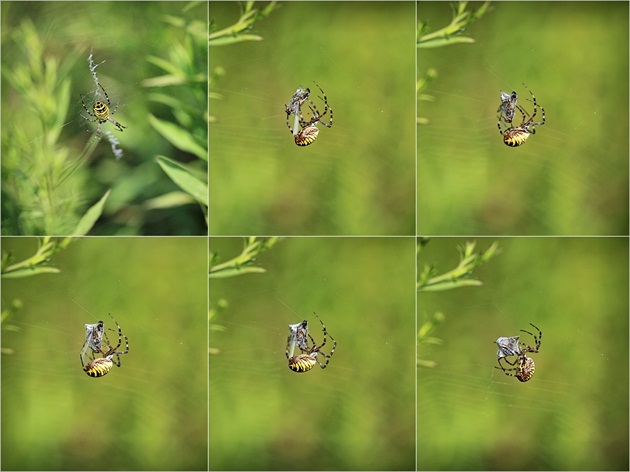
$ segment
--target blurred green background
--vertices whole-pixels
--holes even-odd
[[[265,18],[257,22],[250,33],[262,36],[262,40],[210,47],[210,143],[211,235],[250,234],[415,235],[415,48],[415,2],[282,2]],[[313,80],[322,87],[334,112],[332,129],[321,126],[318,139],[308,147],[297,147],[286,124],[285,107],[298,87],[309,87],[314,100],[320,106]],[[238,3],[230,2],[210,2],[211,32],[233,25],[239,17]]]
[[[415,466],[415,242],[413,238],[288,238],[257,258],[256,264],[265,268],[266,273],[210,280],[210,308],[225,306],[216,321],[225,331],[211,330],[210,345],[220,353],[210,356],[210,470],[413,470]],[[313,311],[318,314],[338,345],[326,369],[315,368],[305,373],[295,373],[288,369],[285,353],[289,325],[308,319],[310,333],[318,343],[322,343],[322,332]],[[239,253],[244,242],[239,238],[210,238],[210,248],[226,260]]]
[[[426,91],[435,101],[420,101],[418,115],[429,119],[429,125],[418,127],[418,225],[420,234],[435,235],[481,234],[624,235],[628,233],[628,56],[628,2],[494,2],[484,17],[466,27],[466,35],[475,39],[475,43],[418,50],[418,73],[421,78],[432,68],[438,74]],[[497,129],[497,109],[500,103],[500,91],[518,91],[520,104],[531,113],[533,108],[523,82],[527,84],[546,111],[546,122],[522,147],[512,148],[505,145]],[[419,2],[418,18],[429,23],[432,31],[451,22],[451,8],[447,2]]]
[[[420,293],[418,298],[419,326],[437,311],[444,312],[445,321],[431,334],[444,342],[441,346],[423,346],[418,357],[438,361],[438,367],[418,369],[418,466],[420,470],[628,470],[628,327],[628,238],[499,238],[500,254],[476,271],[475,277],[484,283],[482,287],[462,288],[446,292]],[[530,381],[523,383],[495,368],[498,337],[521,335],[521,341],[532,344],[534,339],[518,330],[534,331],[529,323],[535,324],[544,333],[540,353],[529,355],[536,362],[536,373]],[[437,268],[451,268],[457,261],[456,246],[464,243],[464,238],[431,239],[421,253],[420,264],[435,264]],[[483,250],[498,238],[477,238],[478,249]]]
[[[2,231],[4,235],[57,235],[80,234],[73,231],[79,219],[89,207],[111,190],[101,217],[90,233],[101,235],[207,235],[207,2],[2,2]],[[119,142],[122,158],[117,159],[110,143],[105,137],[99,142],[95,136],[96,124],[86,121],[80,95],[84,95],[87,107],[91,110],[97,87],[87,62],[92,53],[99,81],[109,96],[113,118],[127,128],[121,133],[110,123],[103,124],[103,134],[109,131]]]
[[[2,470],[207,470],[207,271],[206,262],[207,238],[85,238],[77,240],[50,262],[62,272],[19,279],[2,279],[2,347],[14,353],[2,355]],[[110,311],[129,339],[130,354],[121,356],[121,364],[102,378],[92,378],[83,373],[79,355],[85,340],[84,324],[104,320],[106,327],[111,326]],[[4,238],[2,251],[12,253],[17,260],[32,255],[37,247],[35,238]],[[19,300],[23,308],[6,321],[6,311]]]

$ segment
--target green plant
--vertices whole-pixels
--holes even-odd
[[[434,265],[425,265],[418,278],[417,285],[417,291],[422,292],[450,290],[467,286],[481,286],[482,281],[472,278],[474,269],[489,261],[499,253],[498,243],[493,243],[485,252],[475,252],[476,242],[467,242],[458,248],[460,259],[458,264],[454,269],[438,275]],[[438,345],[442,343],[441,339],[429,335],[445,320],[445,315],[441,312],[436,312],[427,320],[423,322],[418,331],[418,366],[427,367],[433,367],[437,364],[431,360],[421,359],[421,347],[428,345]],[[421,238],[417,245],[417,255],[419,256],[424,248],[430,241],[426,238]]]
[[[38,246],[35,254],[24,260],[19,262],[14,262],[13,257],[11,253],[3,250],[2,254],[1,269],[1,278],[21,278],[44,274],[59,273],[60,270],[50,265],[51,258],[57,253],[65,249],[73,242],[73,238],[53,238],[49,236],[37,239]],[[8,323],[23,307],[23,302],[17,298],[8,303],[3,303],[3,307],[1,315],[1,321],[2,331],[20,332],[20,326]],[[14,350],[4,346],[2,348],[2,354],[13,354]]]
[[[246,2],[239,2],[240,12],[240,17],[234,24],[221,30],[217,30],[217,26],[213,20],[210,21],[209,46],[222,46],[247,41],[261,41],[263,37],[249,33],[256,22],[266,17],[275,9],[277,2],[273,1],[268,3],[265,7],[261,9],[255,8],[256,2],[252,1]]]
[[[475,10],[467,10],[468,2],[463,1],[451,4],[453,15],[451,22],[446,26],[434,32],[429,33],[429,24],[427,20],[422,21],[418,20],[417,41],[416,48],[434,48],[465,43],[475,43],[474,39],[464,34],[466,26],[478,20],[489,10],[490,2],[484,2]],[[423,92],[429,83],[437,77],[437,70],[430,68],[417,83],[417,92],[419,101],[433,101],[434,97]],[[424,117],[417,117],[417,124],[428,124],[429,120]],[[419,10],[423,7],[419,2]]]
[[[99,141],[90,138],[80,156],[74,156],[72,149],[60,143],[60,135],[65,126],[70,102],[71,84],[69,73],[81,52],[76,51],[66,54],[62,60],[45,53],[44,45],[33,22],[26,18],[11,33],[7,43],[13,44],[21,53],[3,61],[2,74],[17,96],[20,104],[3,107],[2,148],[2,233],[6,235],[83,235],[88,233],[101,212],[108,193],[84,214],[85,198],[82,194],[86,178],[85,163]]]
[[[231,277],[248,273],[264,273],[266,270],[262,267],[253,265],[256,261],[257,256],[271,248],[281,240],[281,238],[275,237],[267,238],[247,237],[241,254],[223,263],[218,263],[219,259],[218,253],[210,251],[209,278],[220,278]]]
[[[4,251],[2,253],[1,274],[2,278],[19,278],[48,273],[60,273],[59,269],[50,266],[51,258],[57,253],[66,248],[73,242],[73,238],[55,238],[47,236],[37,239],[38,247],[34,255],[20,262],[14,262],[12,254]]]
[[[267,271],[262,267],[254,265],[256,261],[257,256],[267,251],[277,244],[282,239],[277,237],[266,238],[249,237],[245,239],[245,243],[241,254],[223,263],[219,263],[219,256],[218,252],[210,252],[209,265],[209,278],[226,278],[251,273],[263,273]],[[217,302],[216,306],[211,307],[209,312],[210,332],[220,332],[225,331],[225,327],[212,321],[225,311],[229,305],[229,301],[221,297]],[[209,347],[209,354],[219,354],[219,348]]]
[[[256,22],[268,16],[275,9],[277,2],[271,2],[261,9],[255,8],[256,2],[252,1],[247,2],[239,2],[240,12],[240,16],[234,24],[225,28],[219,30],[214,20],[210,19],[208,45],[211,46],[223,46],[248,41],[260,41],[263,39],[261,36],[249,33]],[[209,79],[209,89],[211,90],[216,84],[225,74],[225,69],[218,65],[213,67]],[[223,99],[222,95],[217,92],[210,92],[209,99]],[[216,122],[217,118],[210,115],[209,120],[211,123]]]
[[[458,246],[458,250],[460,257],[457,267],[438,276],[436,268],[432,265],[425,265],[419,276],[417,284],[417,291],[436,291],[447,290],[467,286],[477,286],[482,285],[481,281],[471,278],[474,269],[488,261],[498,254],[498,243],[494,243],[484,252],[475,252],[476,242],[468,242],[463,246]],[[418,255],[421,251],[421,244],[418,247]]]
[[[165,74],[142,80],[142,86],[156,89],[148,95],[150,100],[166,107],[170,110],[172,120],[160,119],[149,112],[147,119],[151,126],[174,147],[195,158],[184,163],[172,157],[159,155],[155,157],[157,163],[165,174],[179,187],[180,191],[173,192],[155,197],[146,203],[150,209],[175,207],[196,202],[202,209],[207,225],[208,219],[208,153],[207,142],[208,110],[206,25],[205,21],[196,19],[188,20],[182,17],[164,14],[162,21],[172,28],[177,28],[181,33],[181,41],[172,41],[166,58],[149,55],[146,60],[162,70]],[[182,14],[194,8],[206,9],[207,4],[203,2],[191,2],[183,9]]]

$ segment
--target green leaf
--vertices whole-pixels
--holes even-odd
[[[208,160],[207,150],[196,142],[190,132],[172,123],[161,120],[150,114],[149,115],[149,122],[161,135],[177,148],[183,151],[188,152],[206,161]]]
[[[263,37],[257,35],[247,34],[241,34],[233,36],[227,36],[221,37],[214,39],[209,39],[209,46],[221,46],[228,45],[241,42],[250,41],[262,41]]]
[[[445,37],[437,38],[419,42],[417,45],[418,48],[433,48],[440,47],[453,44],[462,43],[473,43],[476,41],[474,39],[469,37],[463,36],[453,36],[451,37]]]
[[[162,87],[171,86],[184,85],[188,82],[186,78],[178,76],[170,75],[165,75],[163,76],[159,76],[147,79],[144,79],[141,83],[143,87]]]
[[[60,273],[59,269],[52,267],[33,267],[31,268],[24,268],[2,274],[2,278],[20,278],[29,277],[35,275],[50,273]]]
[[[196,200],[191,197],[188,193],[180,191],[174,191],[145,201],[143,206],[148,210],[159,209],[172,208],[194,203]]]
[[[164,156],[157,156],[156,159],[159,165],[164,171],[179,187],[205,206],[208,206],[208,185],[192,174],[190,171],[180,164]]]
[[[224,269],[217,272],[211,272],[209,275],[210,278],[224,278],[231,277],[248,273],[263,273],[267,271],[264,268],[255,266],[248,266],[246,267],[242,266],[232,268]]]
[[[73,236],[83,236],[87,234],[101,215],[106,201],[112,190],[108,190],[100,200],[95,204],[85,213],[72,233]]]
[[[148,56],[146,61],[155,65],[171,75],[179,75],[180,69],[176,67],[173,63],[167,60],[154,56]]]
[[[470,286],[480,286],[484,284],[481,281],[472,279],[467,279],[461,280],[446,281],[437,283],[431,285],[427,285],[421,288],[421,290],[426,292],[431,291],[440,291],[449,290],[461,287]]]

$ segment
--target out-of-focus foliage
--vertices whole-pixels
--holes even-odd
[[[211,333],[211,345],[221,353],[210,357],[210,470],[413,470],[415,466],[415,380],[416,368],[415,317],[415,238],[287,238],[259,258],[266,272],[248,276],[210,279],[210,305],[215,306],[218,299],[230,297],[230,315],[222,318],[223,332]],[[323,340],[322,328],[312,312],[317,313],[338,345],[326,369],[315,368],[307,373],[295,373],[288,368],[285,352],[290,324],[309,320],[309,333],[318,344]],[[221,254],[239,254],[243,245],[242,238],[210,238],[210,247]],[[324,351],[329,353],[331,342],[329,337]]]
[[[628,56],[628,2],[552,2],[540,3],[516,2],[494,2],[484,18],[466,26],[466,35],[475,38],[475,44],[457,44],[441,48],[418,48],[418,69],[422,71],[429,67],[441,73],[433,82],[421,72],[422,94],[433,97],[431,101],[420,101],[418,114],[430,121],[430,125],[418,127],[418,232],[424,235],[628,235],[628,128]],[[505,145],[497,127],[500,92],[518,91],[520,104],[532,114],[531,98],[522,83],[531,89],[546,113],[546,123],[520,147],[514,148]],[[446,2],[418,2],[418,17],[431,25],[447,24],[451,18],[451,10]],[[523,120],[517,111],[515,126]]]
[[[219,263],[220,255],[216,252],[210,252],[210,259],[209,278],[215,278],[232,277],[238,275],[249,273],[262,273],[266,270],[262,267],[253,265],[256,261],[258,256],[274,246],[281,238],[274,237],[265,239],[253,237],[248,237],[245,241],[241,254],[227,261]]]
[[[435,48],[457,44],[466,43],[474,43],[475,41],[472,37],[464,35],[467,25],[474,22],[483,17],[489,8],[490,2],[485,2],[475,10],[467,10],[468,2],[451,3],[452,13],[452,17],[451,21],[448,25],[430,33],[430,25],[427,19],[418,19],[417,40],[416,44],[417,48]],[[416,88],[418,96],[418,101],[433,101],[435,97],[424,92],[430,83],[437,78],[438,74],[434,68],[429,68],[424,72],[419,74]],[[429,124],[429,119],[424,117],[417,117],[417,124]],[[426,69],[426,64],[418,64],[422,69]],[[422,10],[422,6],[418,11],[420,17]]]
[[[163,234],[207,234],[207,8],[207,3],[161,2],[93,3],[79,2],[2,2],[2,231],[4,235]],[[95,133],[96,125],[83,107],[81,95],[86,98],[88,111],[99,90],[95,80],[107,91],[115,119],[127,126],[122,133],[109,122],[103,122],[101,136]]]
[[[3,249],[2,254],[2,265],[1,274],[2,278],[19,278],[50,273],[60,273],[59,269],[50,265],[52,256],[69,246],[73,239],[67,238],[58,239],[47,236],[37,240],[37,248],[35,254],[19,262],[15,262],[13,254],[8,251]]]
[[[425,261],[422,271],[419,271],[417,286],[418,292],[442,291],[471,286],[482,286],[482,281],[472,277],[475,269],[484,264],[500,253],[497,242],[493,243],[489,248],[482,252],[475,252],[476,242],[467,241],[464,245],[457,247],[460,258],[459,262],[455,268],[439,275],[436,265]],[[418,333],[418,366],[425,367],[433,367],[437,365],[436,361],[425,359],[424,354],[425,348],[431,345],[441,345],[443,340],[431,334],[445,321],[445,315],[439,310],[429,316],[424,316],[418,322],[419,326]],[[422,256],[429,241],[429,238],[419,238],[417,245],[417,255]],[[422,302],[421,296],[418,303]]]
[[[415,6],[413,2],[280,2],[267,17],[272,4],[256,3],[247,10],[232,2],[210,2],[211,37],[221,34],[223,46],[211,48],[210,79],[211,114],[210,143],[213,157],[210,163],[210,234],[225,235],[262,234],[302,235],[310,234],[347,235],[415,234],[415,99]],[[333,128],[321,127],[318,139],[307,147],[297,147],[287,124],[285,107],[298,87],[311,88],[311,97],[318,107],[323,103],[314,82],[321,86],[334,113]],[[307,102],[302,112],[310,115]]]
[[[461,288],[444,292],[422,292],[418,300],[419,319],[431,319],[433,313],[444,312],[447,318],[436,331],[441,343],[430,345],[431,358],[437,362],[432,369],[418,369],[418,470],[628,470],[628,238],[501,238],[501,256],[474,270],[484,286]],[[532,344],[534,339],[518,330],[531,330],[531,322],[543,331],[540,353],[530,355],[536,363],[535,376],[525,384],[497,369],[497,338],[521,335],[521,341]],[[453,265],[453,246],[466,244],[471,239],[433,238],[423,253],[422,259],[430,257],[437,267]],[[478,246],[490,242],[477,239]]]
[[[207,237],[192,238],[75,238],[72,245],[54,255],[54,264],[62,273],[15,279],[2,278],[2,341],[14,354],[2,357],[2,470],[207,470],[208,437],[207,412],[207,263],[202,254],[207,254]],[[90,378],[83,372],[79,355],[85,340],[84,324],[107,318],[112,312],[129,340],[129,353],[121,357],[121,368],[115,367],[103,378]],[[39,248],[37,239],[2,237],[3,251],[12,253],[16,260],[26,260]],[[11,330],[5,329],[5,314],[19,310],[19,315],[11,318]]]
[[[211,250],[209,256],[209,278],[224,278],[256,273],[265,273],[266,269],[259,265],[255,265],[259,256],[275,246],[282,239],[277,237],[265,238],[249,237],[244,239],[243,247],[240,254],[224,262],[220,262],[222,256],[217,252]],[[210,307],[209,314],[209,326],[210,332],[224,332],[226,327],[215,322],[217,317],[225,312],[230,302],[225,298],[219,298],[215,297],[216,302]],[[209,354],[217,354],[221,351],[213,346],[209,346]]]

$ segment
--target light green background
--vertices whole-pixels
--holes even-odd
[[[419,115],[431,120],[427,126],[418,126],[418,232],[424,235],[628,235],[628,81],[628,2],[493,2],[485,16],[468,26],[465,34],[475,39],[475,43],[418,50],[418,73],[421,78],[432,67],[439,75],[424,93],[434,96],[434,102],[418,102]],[[527,84],[546,111],[546,123],[519,148],[510,148],[504,144],[497,128],[497,109],[500,103],[500,90],[518,92],[520,104],[531,114],[533,107],[523,82]],[[418,6],[418,19],[428,21],[433,31],[451,22],[451,8],[447,2],[420,2]],[[515,125],[522,121],[517,111]],[[480,5],[471,3],[469,9]]]
[[[211,307],[223,298],[229,305],[215,322],[226,331],[211,331],[210,344],[221,353],[210,358],[210,465],[212,470],[413,470],[415,466],[415,242],[413,238],[288,238],[257,258],[257,263],[268,271],[263,274],[250,274],[228,279],[210,279]],[[305,373],[295,373],[288,368],[285,352],[290,324],[308,320],[309,332],[318,343],[322,342],[322,332],[313,311],[318,313],[338,346],[325,371],[317,367]],[[241,239],[211,238],[210,248],[226,260],[241,252]]]
[[[418,369],[418,465],[420,470],[628,470],[628,238],[499,238],[501,254],[474,272],[474,278],[481,280],[484,286],[461,288],[445,292],[418,293],[419,325],[438,310],[444,313],[446,319],[432,335],[442,340],[443,344],[420,347],[419,358],[437,361],[438,367]],[[519,329],[535,332],[529,323],[535,324],[544,332],[540,352],[529,356],[537,363],[534,377],[525,384],[495,368],[498,337],[521,335],[521,341],[533,345],[533,339]],[[456,247],[466,240],[457,238],[435,238],[421,252],[420,265],[435,263],[439,273],[454,266],[457,261]],[[478,248],[484,250],[498,238],[477,238]]]
[[[217,121],[210,124],[210,235],[270,234],[287,235],[414,235],[415,228],[415,4],[410,2],[282,2],[268,17],[256,23],[251,33],[262,36],[263,40],[210,48],[210,76],[219,66],[225,74],[210,91],[222,99],[210,99],[210,114]],[[314,80],[322,87],[334,112],[332,129],[321,126],[318,139],[308,147],[297,147],[286,124],[285,107],[298,87],[309,87],[315,103],[321,106]],[[210,2],[210,16],[218,30],[234,23],[240,14],[235,2]]]
[[[22,301],[23,309],[3,325],[2,349],[12,349],[15,353],[2,356],[2,470],[207,470],[207,269],[206,262],[207,240],[203,238],[86,238],[77,240],[64,251],[54,256],[53,264],[61,273],[12,280],[2,279],[3,310],[16,300]],[[104,320],[106,327],[112,325],[107,312],[112,313],[129,339],[129,354],[121,356],[121,368],[114,367],[105,377],[92,378],[83,373],[79,355],[85,339],[84,324]],[[13,252],[18,260],[33,253],[36,247],[35,238],[2,238],[3,251]],[[7,324],[18,326],[19,332],[4,329]]]

